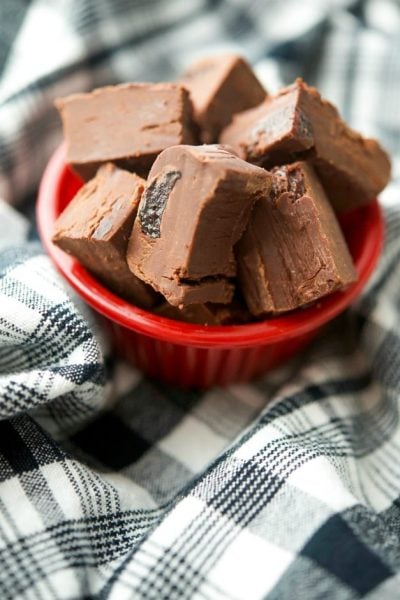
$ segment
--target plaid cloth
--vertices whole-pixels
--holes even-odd
[[[300,74],[336,103],[352,126],[379,138],[393,154],[394,180],[382,196],[386,217],[386,246],[378,270],[363,296],[309,351],[283,368],[248,385],[190,393],[156,384],[108,355],[107,341],[92,315],[59,278],[35,237],[33,223],[0,201],[0,599],[56,599],[99,598],[245,600],[262,599],[396,599],[400,597],[400,211],[398,207],[400,140],[400,6],[391,0],[354,1],[196,0],[189,2],[149,0],[2,0],[0,11],[0,192],[6,201],[20,204],[34,189],[51,150],[60,138],[60,127],[51,103],[55,96],[113,81],[170,79],[203,50],[234,49],[247,55],[270,90]]]

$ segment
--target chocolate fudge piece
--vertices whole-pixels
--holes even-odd
[[[67,161],[78,174],[85,180],[92,178],[100,165],[106,162],[112,162],[119,166],[142,175],[146,176],[157,155],[168,146],[184,143],[196,143],[191,120],[192,108],[188,91],[179,84],[135,84],[131,83],[100,88],[91,93],[71,95],[55,102],[61,114],[67,146]]]
[[[201,133],[201,140],[206,143],[212,143],[217,141],[219,133],[231,120],[234,114],[260,104],[265,98],[267,93],[256,77],[248,63],[238,55],[232,54],[222,54],[201,59],[192,64],[185,72],[180,80],[190,93],[194,109],[195,118],[200,127]]]
[[[145,181],[136,175],[120,169],[109,163],[100,167],[96,176],[81,188],[56,221],[53,242],[65,251],[77,258],[79,262],[92,272],[107,286],[117,294],[144,308],[151,308],[158,297],[152,289],[132,274],[126,263],[126,250],[141,195],[145,186]]]
[[[294,84],[282,90],[275,96],[269,96],[260,106],[237,115],[232,122],[222,133],[220,142],[232,145],[241,157],[251,162],[268,168],[297,160],[310,160],[314,166],[329,197],[336,211],[343,211],[368,202],[375,197],[386,185],[390,177],[390,162],[387,154],[375,140],[365,138],[348,127],[340,117],[335,107],[330,103],[322,98],[317,90],[306,85],[301,79],[297,79]]]
[[[246,231],[236,247],[239,279],[242,292],[252,315],[275,314],[292,310],[316,300],[330,293],[343,288],[357,279],[353,263],[333,210],[311,165],[303,161],[273,169],[273,180],[270,194],[256,204]]]
[[[245,307],[239,301],[235,300],[228,305],[216,304],[192,304],[181,308],[173,306],[166,302],[157,307],[154,312],[159,315],[171,319],[185,322],[195,324],[219,326],[223,325],[240,324],[244,324],[253,320],[252,316]]]
[[[128,248],[127,257],[128,264],[133,273],[165,296],[169,303],[175,306],[209,302],[226,304],[231,301],[234,288],[231,278],[236,275],[236,263],[232,248],[245,230],[253,203],[269,191],[271,176],[267,171],[241,160],[227,149],[217,145],[191,146],[182,145],[169,148],[161,153],[151,169],[145,192],[142,198]]]

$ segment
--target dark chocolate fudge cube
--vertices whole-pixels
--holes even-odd
[[[250,66],[243,58],[234,54],[222,54],[208,57],[198,60],[187,69],[180,80],[190,93],[194,109],[195,118],[201,130],[201,140],[206,143],[212,143],[217,141],[219,133],[231,120],[234,114],[260,104],[265,98],[267,93],[255,75]]]
[[[107,286],[117,294],[133,302],[141,307],[153,307],[157,297],[152,288],[133,275],[126,264],[126,251],[140,199],[145,186],[145,181],[136,175],[120,169],[111,164],[104,164],[98,171],[97,175],[83,186],[56,221],[53,242],[66,252],[72,255]]]
[[[157,155],[168,146],[184,143],[196,143],[191,119],[192,109],[188,91],[179,84],[145,84],[133,83],[106,87],[97,89],[90,93],[73,95],[57,100],[56,104],[61,114],[67,146],[67,161],[78,174],[85,180],[92,178],[100,165],[107,161],[145,177]]]
[[[216,145],[192,146],[183,145],[169,148],[160,154],[152,167],[145,192],[142,198],[127,252],[128,265],[134,274],[163,294],[169,303],[175,306],[209,302],[226,304],[231,301],[234,289],[231,279],[236,275],[236,264],[233,247],[243,233],[255,201],[267,193],[270,185],[271,175],[265,170],[245,162],[226,149]]]
[[[345,241],[333,210],[311,165],[304,162],[274,168],[271,192],[256,204],[247,228],[235,249],[238,262],[238,275],[243,296],[251,313],[256,316],[277,314],[295,309],[345,287],[356,280],[357,275]]]
[[[268,168],[298,160],[310,160],[318,174],[330,200],[337,211],[343,211],[368,202],[373,199],[385,187],[390,177],[390,162],[388,156],[376,140],[365,138],[346,125],[333,105],[322,98],[317,90],[306,85],[300,78],[294,84],[282,90],[275,96],[270,96],[259,106],[236,115],[231,123],[222,133],[220,139],[222,143],[230,144],[241,157],[251,162]]]

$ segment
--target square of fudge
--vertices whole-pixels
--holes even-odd
[[[57,219],[52,241],[63,250],[74,257],[115,293],[144,308],[152,307],[156,300],[156,295],[152,289],[132,274],[127,265],[126,258],[126,251],[141,196],[145,186],[145,181],[136,175],[115,167],[113,164],[108,163],[100,167],[95,177],[83,186]]]
[[[276,95],[267,97],[265,101],[257,107],[238,114],[222,133],[220,139],[221,143],[228,144],[244,159],[267,168],[300,160],[311,161],[336,211],[344,211],[371,201],[385,187],[390,177],[390,161],[387,154],[376,140],[364,137],[350,128],[343,120],[334,106],[322,97],[316,89],[307,85],[299,78],[291,85],[283,89]]]
[[[190,93],[194,109],[195,119],[200,128],[201,141],[208,143],[216,142],[221,131],[231,120],[234,114],[260,104],[265,98],[267,93],[257,78],[249,64],[241,57],[235,54],[221,54],[203,58],[195,62],[185,71],[180,80]]]
[[[128,264],[133,273],[166,297],[169,303],[176,306],[209,302],[226,304],[231,301],[234,289],[232,278],[236,275],[236,264],[233,248],[245,229],[254,203],[269,191],[271,176],[266,170],[243,161],[227,149],[216,145],[190,146],[181,145],[169,148],[159,155],[150,172],[128,247],[127,258]]]
[[[99,88],[90,93],[75,94],[56,100],[56,105],[61,115],[67,147],[67,161],[75,171],[85,180],[92,178],[100,165],[109,162],[145,177],[157,155],[168,146],[185,143],[189,144],[196,143],[192,120],[192,105],[187,90],[179,84],[158,84],[132,83]]]
[[[342,289],[356,280],[357,276],[351,256],[336,217],[313,167],[305,162],[299,162],[272,169],[273,179],[270,193],[256,204],[247,228],[235,249],[238,263],[238,276],[241,291],[250,311],[254,316],[273,315],[296,309],[335,291]]]

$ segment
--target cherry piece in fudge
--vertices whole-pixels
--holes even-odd
[[[305,84],[301,79],[297,79],[294,84],[283,89],[276,96],[270,96],[259,106],[236,115],[231,123],[222,133],[220,139],[221,143],[230,144],[241,157],[253,163],[269,168],[298,160],[310,160],[318,174],[330,200],[337,211],[343,211],[369,202],[385,187],[390,177],[390,161],[388,156],[376,140],[365,138],[346,125],[333,105],[322,98],[317,90]]]
[[[203,58],[190,65],[183,75],[180,80],[190,93],[194,109],[194,114],[201,131],[201,140],[206,143],[212,143],[217,141],[219,133],[231,120],[234,114],[260,104],[265,98],[267,93],[256,77],[249,64],[240,56],[233,54],[222,54]]]
[[[236,252],[241,290],[250,311],[254,316],[271,315],[293,310],[343,288],[356,280],[357,275],[345,241],[333,210],[311,165],[304,162],[274,168],[271,192],[255,205],[248,227],[236,247]]]
[[[53,238],[53,242],[62,249],[73,256],[115,293],[143,308],[150,308],[155,304],[157,297],[152,288],[133,275],[126,264],[126,251],[140,199],[145,186],[145,181],[136,175],[120,169],[109,163],[100,167],[96,176],[81,188],[56,221]]]
[[[85,180],[92,178],[100,165],[106,162],[111,162],[130,171],[146,176],[157,155],[168,146],[184,143],[196,143],[193,127],[191,102],[187,90],[178,84],[144,84],[136,83],[104,87],[85,94],[76,94],[57,100],[56,104],[61,114],[67,147],[67,161],[76,172]]]
[[[269,191],[271,176],[266,170],[243,161],[227,149],[217,145],[189,146],[182,145],[169,148],[160,154],[152,167],[145,192],[142,198],[128,248],[127,259],[129,267],[135,275],[163,294],[170,304],[177,306],[209,302],[226,304],[231,301],[234,289],[232,278],[237,274],[233,248],[245,229],[254,203]]]

